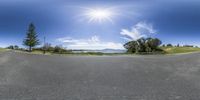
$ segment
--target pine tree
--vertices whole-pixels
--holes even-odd
[[[29,47],[29,51],[31,52],[32,51],[32,47],[36,47],[34,46],[39,45],[39,40],[37,34],[35,30],[35,27],[33,23],[32,22],[29,26],[27,33],[27,35],[23,42],[24,45]]]

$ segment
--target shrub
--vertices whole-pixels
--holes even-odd
[[[57,53],[62,54],[67,53],[71,53],[71,51],[69,50],[67,50],[61,46],[58,46],[58,45],[54,47],[53,53]]]

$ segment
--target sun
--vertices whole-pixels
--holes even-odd
[[[101,22],[99,23],[106,21],[114,22],[112,20],[112,18],[114,14],[111,10],[107,9],[87,9],[86,13],[84,14],[88,17],[86,18],[89,18],[89,22]]]

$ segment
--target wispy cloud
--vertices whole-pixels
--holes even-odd
[[[88,50],[86,49],[95,50],[110,49],[124,49],[123,46],[124,45],[120,43],[110,42],[104,42],[100,40],[98,36],[92,36],[91,38],[87,39],[76,39],[69,37],[67,37],[56,39],[60,42],[64,43],[65,47],[66,45],[68,49],[84,49]]]
[[[124,36],[122,38],[129,41],[132,40],[136,40],[140,38],[150,36],[154,34],[156,34],[156,30],[154,29],[152,24],[144,22],[140,22],[138,23],[131,28],[131,30],[127,29],[122,29],[120,33],[120,34]]]

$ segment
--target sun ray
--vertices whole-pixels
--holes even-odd
[[[114,14],[114,12],[109,9],[103,9],[97,8],[99,9],[93,9],[87,8],[85,14],[84,15],[90,20],[87,22],[97,22],[101,23],[107,21],[111,22],[112,23],[113,23],[113,19],[112,21]]]

